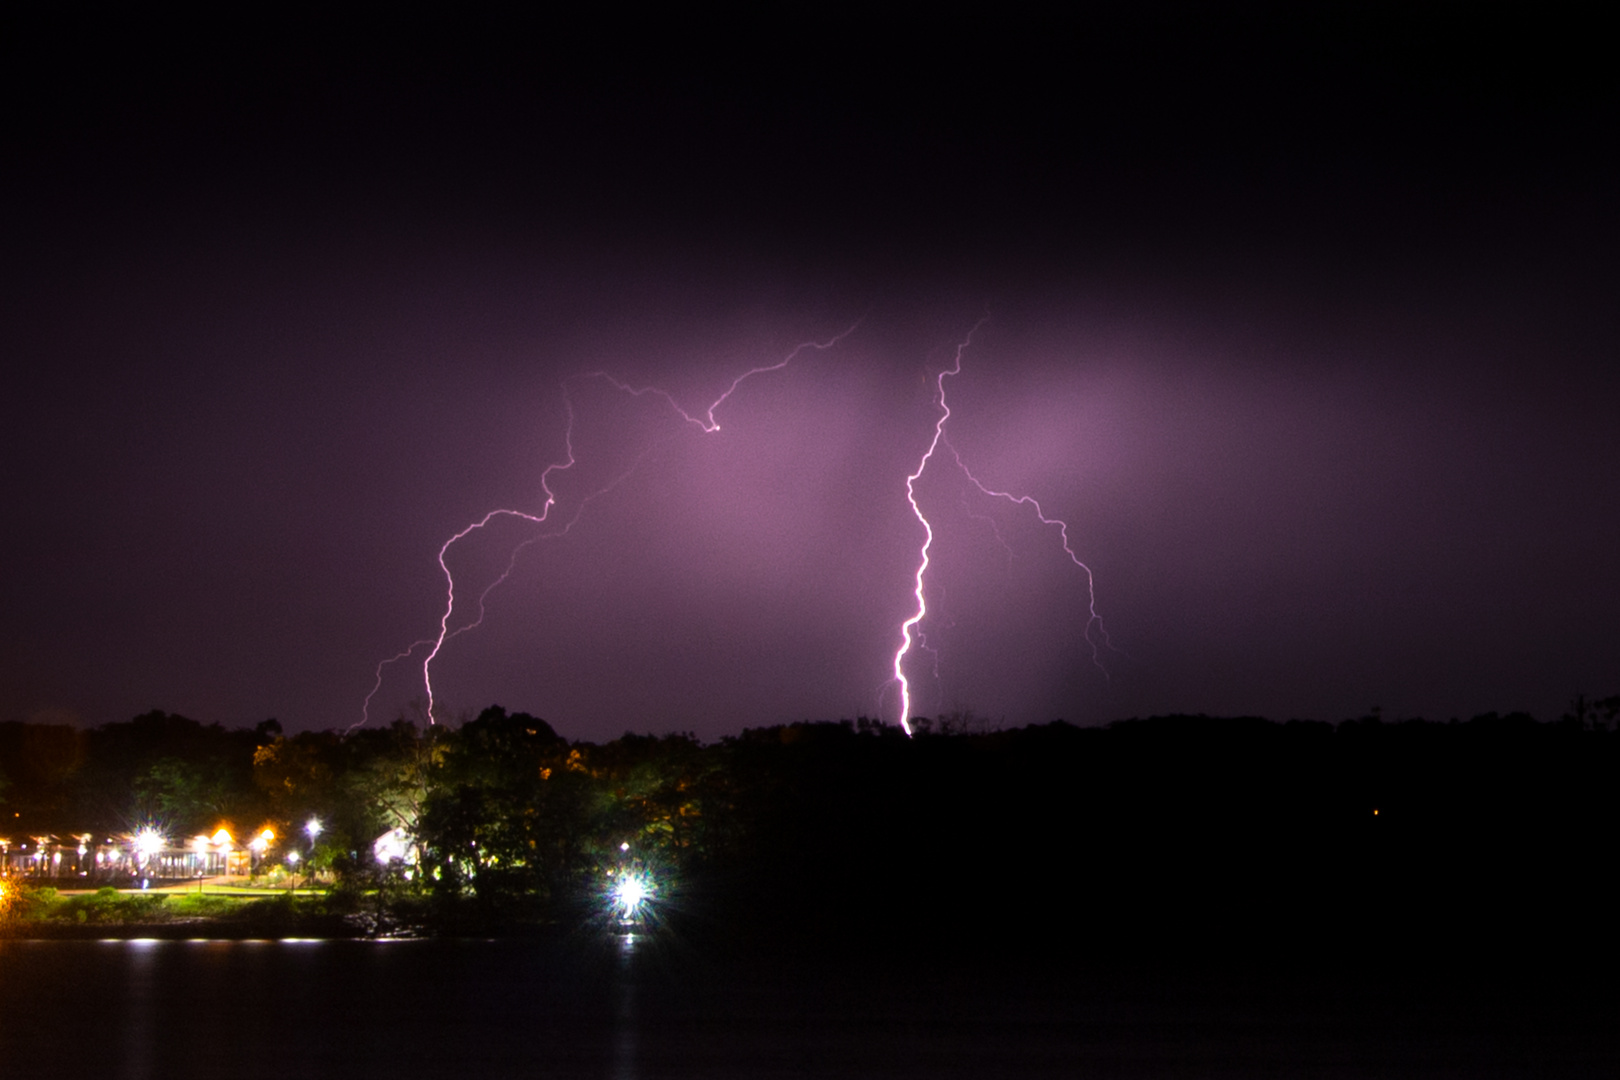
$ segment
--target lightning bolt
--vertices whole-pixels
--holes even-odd
[[[375,669],[374,685],[363,701],[361,719],[347,729],[348,734],[369,722],[369,708],[372,701],[381,688],[384,676],[384,669],[409,657],[420,647],[434,644],[434,639],[420,639],[401,652],[378,663]]]
[[[1047,517],[1039,502],[1033,497],[989,488],[971,472],[955,447],[945,438],[945,443],[962,473],[979,491],[988,496],[1031,507],[1037,519],[1044,525],[1058,530],[1062,548],[1069,559],[1085,575],[1087,591],[1088,617],[1084,630],[1084,637],[1092,651],[1093,663],[1107,676],[1107,667],[1102,663],[1098,640],[1091,635],[1094,629],[1101,640],[1101,646],[1114,649],[1096,607],[1094,575],[1090,567],[1080,559],[1071,546],[1067,523],[1062,519]]]
[[[429,646],[421,666],[429,724],[436,723],[432,665],[450,640],[483,624],[488,596],[511,576],[521,551],[540,540],[567,534],[591,501],[609,492],[631,476],[650,451],[646,450],[620,475],[580,500],[571,517],[557,529],[546,529],[558,499],[550,484],[553,474],[570,469],[577,463],[573,446],[575,414],[566,378],[562,384],[566,415],[563,460],[548,465],[541,474],[542,505],[537,512],[505,508],[492,510],[449,537],[438,551],[437,562],[445,580],[445,603],[435,638],[418,640],[401,653],[378,662],[373,688],[364,701],[359,725],[368,722],[370,704],[382,685],[384,668],[412,656],[420,647]],[[515,518],[543,530],[517,544],[510,553],[505,570],[478,594],[476,617],[452,630],[457,601],[455,576],[446,560],[452,546],[502,518]],[[828,340],[802,342],[778,362],[749,369],[738,376],[698,416],[687,411],[670,393],[657,387],[635,387],[602,370],[570,377],[576,381],[598,379],[633,397],[652,395],[663,399],[680,418],[710,435],[721,430],[714,414],[748,378],[781,370],[807,350],[825,351],[839,344],[859,327],[859,321]]]
[[[564,384],[564,397],[567,420],[564,436],[565,460],[548,465],[541,474],[540,487],[545,496],[538,514],[504,508],[488,512],[479,520],[465,527],[445,541],[438,552],[437,561],[446,581],[446,604],[439,623],[439,631],[422,664],[423,683],[427,699],[427,715],[430,724],[436,723],[431,666],[452,634],[448,626],[455,610],[456,588],[455,576],[445,561],[451,547],[472,533],[482,530],[497,518],[512,517],[543,527],[557,501],[555,493],[551,490],[550,480],[553,473],[569,469],[576,463],[572,442],[574,415],[571,399]],[[478,618],[454,631],[458,634],[479,626],[484,618],[484,603],[491,590],[487,587],[480,596]],[[504,581],[510,573],[522,544],[509,557],[507,570],[495,581],[495,586]]]
[[[753,376],[783,369],[801,352],[809,348],[824,350],[836,344],[856,328],[857,324],[826,343],[807,342],[798,346],[784,359],[774,364],[753,368],[736,377],[724,392],[712,402],[701,417],[688,412],[668,392],[656,387],[634,387],[602,371],[594,372],[589,377],[601,378],[626,394],[637,397],[651,395],[662,397],[685,422],[698,426],[705,434],[719,431],[720,427],[714,416],[715,410],[721,406],[744,381]]]
[[[981,319],[957,346],[951,367],[941,370],[936,377],[935,399],[939,412],[930,443],[905,483],[907,501],[925,533],[914,578],[915,611],[900,625],[900,644],[893,658],[893,683],[900,687],[900,725],[909,737],[913,732],[909,723],[912,689],[905,673],[905,661],[914,644],[931,652],[920,626],[929,613],[924,590],[934,532],[917,500],[915,488],[939,448],[944,445],[962,474],[984,495],[1032,508],[1041,524],[1057,528],[1064,552],[1086,577],[1088,616],[1083,635],[1091,649],[1093,662],[1107,676],[1107,669],[1102,662],[1098,645],[1113,648],[1096,607],[1094,572],[1072,549],[1066,520],[1048,517],[1035,497],[992,489],[977,478],[945,435],[945,425],[952,415],[945,394],[945,377],[961,374],[962,357],[986,319]],[[993,521],[989,521],[998,541],[1012,554]],[[938,674],[938,655],[934,661],[936,679]]]
[[[900,694],[900,725],[908,737],[913,734],[909,723],[911,697],[909,684],[904,669],[904,662],[913,645],[913,633],[927,614],[924,584],[930,561],[929,555],[934,536],[932,527],[916,500],[915,487],[944,437],[944,427],[951,414],[946,400],[944,384],[945,377],[960,374],[962,355],[971,343],[972,336],[984,324],[982,318],[957,347],[952,367],[941,371],[936,377],[935,400],[939,410],[932,438],[920,459],[915,471],[907,476],[905,483],[907,501],[924,531],[924,540],[919,551],[919,562],[915,573],[913,594],[916,601],[916,610],[900,626],[901,643],[893,658],[893,681],[898,685]],[[920,629],[917,641],[922,645]]]

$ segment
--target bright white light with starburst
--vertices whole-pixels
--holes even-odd
[[[619,919],[626,922],[635,921],[642,913],[653,892],[650,881],[638,874],[628,873],[621,876],[614,885],[610,893],[611,902]]]
[[[163,850],[166,846],[166,838],[156,829],[149,826],[140,830],[134,838],[134,846],[137,852],[145,859],[149,859]]]

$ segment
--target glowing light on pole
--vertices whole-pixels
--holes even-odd
[[[589,502],[622,483],[640,463],[640,457],[623,474],[580,500],[572,518],[555,531],[530,537],[514,547],[505,570],[479,596],[477,617],[453,630],[451,626],[456,607],[456,579],[446,560],[451,547],[500,518],[514,518],[541,528],[546,527],[558,498],[549,484],[554,473],[570,469],[576,464],[573,443],[574,410],[566,379],[562,385],[566,415],[563,460],[546,466],[541,475],[542,504],[538,513],[506,508],[492,510],[452,535],[440,548],[436,559],[446,582],[446,602],[435,638],[418,640],[403,651],[378,663],[373,687],[364,700],[359,726],[369,721],[369,705],[381,688],[384,669],[427,647],[421,668],[429,724],[436,723],[436,699],[432,679],[432,665],[450,639],[482,625],[485,599],[511,575],[518,553],[537,540],[568,533]],[[749,369],[733,379],[726,389],[698,416],[686,411],[669,392],[656,387],[634,387],[600,370],[573,379],[599,379],[634,398],[651,394],[661,398],[684,420],[711,434],[721,429],[714,414],[748,378],[783,369],[808,348],[823,352],[837,345],[858,327],[858,322],[825,342],[803,342],[778,362]]]
[[[634,873],[623,875],[612,889],[612,898],[622,921],[633,921],[640,912],[643,905],[651,896],[651,886],[640,876]]]
[[[315,845],[318,837],[324,830],[324,825],[318,817],[311,816],[306,823],[305,830],[309,838],[311,846],[310,856],[313,860]]]
[[[167,845],[166,838],[155,828],[149,826],[139,830],[134,838],[133,848],[138,858],[138,868],[150,874],[150,865],[156,861],[158,856]],[[142,884],[143,890],[146,886],[146,880],[143,876]]]

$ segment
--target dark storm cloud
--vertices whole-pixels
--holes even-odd
[[[497,506],[538,512],[542,471],[563,456],[566,379],[580,464],[555,479],[560,515],[640,462],[564,536],[526,548],[479,630],[449,642],[434,678],[451,713],[500,701],[584,737],[833,717],[878,709],[921,538],[902,489],[933,429],[932,378],[988,310],[951,394],[950,440],[986,484],[1031,494],[1068,522],[1117,648],[1095,668],[1084,634],[1084,579],[1030,515],[977,496],[938,458],[918,487],[939,533],[930,590],[940,680],[917,665],[918,711],[969,709],[1014,723],[1177,710],[1338,718],[1370,707],[1437,716],[1523,707],[1548,715],[1577,691],[1612,691],[1616,600],[1613,256],[1612,91],[1571,30],[1429,19],[1209,17],[1172,9],[982,33],[809,21],[729,51],[654,26],[607,36],[549,24],[264,27],[192,53],[142,27],[21,28],[35,59],[10,65],[12,167],[3,311],[8,358],[4,715],[21,719],[51,708],[103,723],[155,706],[233,724],[277,715],[292,728],[353,723],[380,661],[435,630],[444,599],[434,552],[452,534]],[[739,387],[713,436],[575,376],[601,369],[701,410],[740,373],[861,319],[847,340]],[[523,531],[506,524],[457,547],[452,564],[471,589],[500,571]],[[375,709],[390,718],[422,692],[403,663],[388,669]]]

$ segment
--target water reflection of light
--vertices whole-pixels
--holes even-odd
[[[612,1061],[610,1075],[616,1080],[636,1080],[639,1074],[637,1066],[639,1023],[633,967],[633,954],[637,944],[637,934],[624,932],[619,939],[617,982],[618,998],[615,1012],[611,1044]]]
[[[157,961],[162,941],[150,938],[127,941],[128,966],[127,970],[128,1012],[125,1017],[122,1053],[125,1075],[133,1080],[145,1080],[153,1075],[157,1027],[152,1005],[158,996]]]

